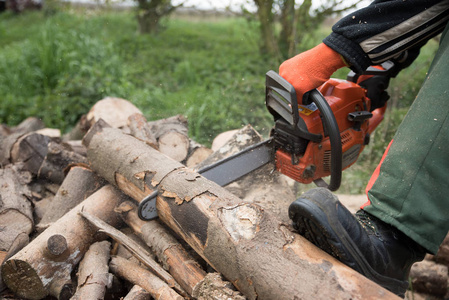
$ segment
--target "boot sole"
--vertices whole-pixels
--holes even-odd
[[[337,207],[343,205],[329,191],[323,192],[319,190],[311,193],[319,193],[310,196],[301,201],[301,198],[293,202],[289,209],[290,217],[293,221],[294,226],[297,231],[308,240],[321,249],[371,280],[375,282],[399,296],[403,297],[408,286],[408,282],[389,277],[384,276],[375,271],[366,260],[363,253],[351,238],[338,220]],[[320,199],[319,203],[312,199]]]

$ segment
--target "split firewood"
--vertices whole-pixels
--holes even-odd
[[[187,120],[181,115],[176,116],[165,119],[154,121],[148,123],[154,135],[158,142],[160,152],[179,162],[184,161],[188,154],[190,143],[188,135],[188,129]]]
[[[87,149],[87,155],[93,169],[104,178],[138,201],[158,189],[157,206],[159,218],[184,240],[216,270],[222,274],[240,290],[248,299],[287,299],[295,296],[299,298],[378,299],[394,298],[395,296],[314,246],[305,239],[291,231],[267,211],[254,204],[246,203],[231,193],[135,138],[109,126],[103,122],[99,122],[85,135],[84,144]]]
[[[31,180],[31,174],[26,171],[22,171],[22,164],[7,165],[4,169],[0,169],[0,250],[7,254],[10,250],[11,246],[23,235],[28,237],[33,230],[34,226],[32,206],[30,200],[32,196],[30,190],[27,185]]]
[[[96,299],[104,299],[106,288],[111,286],[112,282],[112,275],[109,271],[109,266],[108,266],[110,257],[111,243],[107,241],[100,241],[102,242],[97,242],[91,245],[79,265],[78,276],[78,283],[76,293],[72,298],[73,300]]]
[[[123,258],[119,257],[113,257],[110,263],[110,270],[118,276],[123,278],[134,284],[139,286],[145,289],[153,298],[161,300],[170,299],[170,300],[175,299],[181,300],[185,299],[174,290],[165,282],[148,270],[141,267]]]
[[[145,117],[140,113],[134,113],[128,117],[128,121],[127,124],[130,130],[130,134],[139,139],[143,141],[152,147],[158,150],[158,144],[157,140],[150,127]]]
[[[446,266],[438,264],[432,261],[424,260],[416,263],[412,267],[410,273],[411,283],[413,291],[426,294],[442,297],[446,295],[448,286],[448,269]]]
[[[37,226],[37,230],[41,231],[49,226],[99,189],[107,183],[85,166],[79,165],[73,165],[65,178],[51,204],[45,212],[41,220]]]
[[[129,292],[123,299],[124,300],[150,300],[152,295],[143,288],[137,285],[134,285]]]
[[[86,212],[80,212],[81,217],[82,216],[98,229],[100,233],[101,232],[106,234],[129,250],[137,258],[144,264],[151,269],[151,271],[164,281],[171,288],[175,288],[180,294],[186,295],[184,291],[170,274],[165,271],[158,263],[153,260],[150,254],[141,247],[135,241],[128,237],[124,234],[110,225],[98,218]]]
[[[110,185],[106,185],[85,200],[53,224],[15,255],[7,260],[2,268],[2,277],[8,288],[18,296],[30,299],[41,299],[50,294],[59,299],[69,299],[73,294],[73,287],[70,276],[73,270],[93,242],[105,239],[105,235],[96,234],[96,229],[83,219],[79,214],[81,210],[101,218],[113,226],[120,227],[122,222],[113,209],[121,202],[129,198]]]
[[[195,167],[200,163],[209,157],[213,152],[211,149],[204,146],[192,140],[190,140],[189,149],[187,158],[185,162],[185,165],[190,168],[194,168]]]

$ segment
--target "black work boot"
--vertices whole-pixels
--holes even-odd
[[[423,259],[426,253],[425,249],[413,241],[394,227],[361,210],[354,215],[347,210],[329,190],[322,188],[316,188],[305,193],[289,206],[289,216],[296,230],[307,239],[320,248],[363,275],[399,296],[404,297],[408,284],[408,277],[412,264]]]

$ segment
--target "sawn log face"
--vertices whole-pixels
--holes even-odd
[[[157,188],[159,192],[157,206],[160,218],[187,242],[212,266],[229,280],[249,299],[293,299],[297,298],[346,299],[378,299],[395,298],[395,296],[313,246],[275,218],[258,205],[246,203],[223,188],[188,169],[138,140],[115,129],[97,123],[86,136],[84,142],[92,168],[98,173],[137,201]]]

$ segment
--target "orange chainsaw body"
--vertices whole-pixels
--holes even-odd
[[[327,101],[333,112],[339,128],[342,145],[342,169],[346,169],[356,161],[360,153],[368,142],[370,133],[374,130],[383,118],[385,107],[374,110],[371,117],[362,118],[361,121],[352,121],[347,117],[351,114],[356,116],[358,112],[366,112],[370,111],[371,101],[366,96],[366,90],[357,84],[349,81],[336,79],[330,79],[318,89]],[[312,106],[305,106],[299,105],[299,116],[303,119],[307,126],[309,132],[322,135],[323,139],[319,142],[308,141],[304,154],[299,157],[294,156],[281,149],[277,149],[275,157],[277,170],[295,180],[299,182],[307,184],[331,174],[331,147],[329,138],[326,134],[322,123],[319,110]]]

